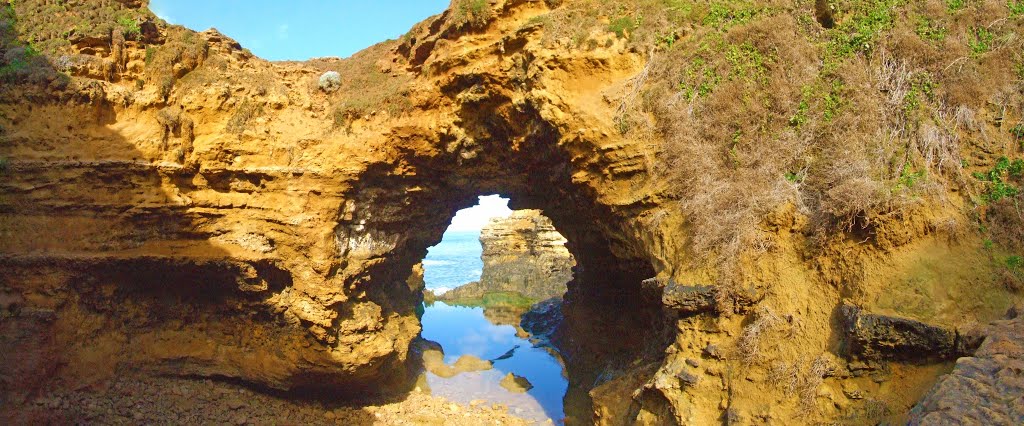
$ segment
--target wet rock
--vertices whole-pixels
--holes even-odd
[[[977,340],[963,336],[955,330],[950,330],[911,319],[867,313],[855,306],[845,305],[839,308],[845,327],[845,351],[848,356],[865,358],[871,360],[890,360],[918,362],[953,359],[968,353],[974,348]],[[851,365],[851,372],[856,370]]]
[[[516,375],[512,373],[508,373],[500,382],[500,386],[513,393],[524,393],[533,388],[532,383],[524,377]]]
[[[561,299],[553,298],[538,303],[532,306],[530,310],[523,314],[520,324],[523,329],[532,335],[539,345],[546,346],[551,346],[551,340],[564,318],[562,311],[562,303]]]
[[[494,367],[491,361],[481,359],[473,355],[461,355],[456,361],[453,366],[456,373],[488,370]]]
[[[423,340],[424,343],[420,344],[426,348],[420,349],[424,368],[436,375],[443,378],[450,378],[462,373],[487,370],[493,368],[492,362],[487,360],[483,360],[473,355],[463,355],[452,365],[447,365],[444,361],[444,354],[439,345],[434,342]],[[426,385],[425,379],[420,386],[423,389],[429,389]]]

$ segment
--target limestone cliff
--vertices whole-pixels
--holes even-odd
[[[483,265],[480,281],[462,285],[436,297],[440,300],[457,300],[480,299],[485,293],[498,292],[517,293],[529,299],[536,301],[562,296],[566,290],[566,283],[572,279],[572,271],[575,261],[565,246],[566,240],[539,210],[516,210],[508,217],[492,219],[481,231],[480,239]]]
[[[561,297],[565,292],[565,284],[572,279],[572,268],[576,263],[565,246],[566,240],[554,227],[549,219],[536,210],[516,210],[509,217],[492,219],[481,231],[480,240],[483,251],[483,267],[480,282],[485,291],[514,291],[536,300],[543,300],[554,297]]]
[[[217,30],[195,32],[159,21],[138,0],[15,1],[3,8],[0,107],[0,374],[0,414],[31,412],[36,395],[102,385],[122,372],[207,377],[288,390],[329,390],[337,397],[408,391],[409,342],[418,334],[419,285],[409,276],[458,210],[472,205],[480,193],[510,195],[514,208],[541,209],[564,236],[577,264],[553,339],[568,364],[572,398],[595,402],[575,418],[610,423],[899,423],[950,365],[917,352],[891,359],[864,359],[841,348],[852,339],[839,311],[854,304],[879,322],[950,335],[996,319],[1021,295],[1022,110],[1020,5],[992,0],[951,7],[944,2],[838,1],[824,14],[809,2],[727,2],[459,0],[402,36],[344,59],[265,62]],[[329,70],[339,73],[337,84],[318,84]]]

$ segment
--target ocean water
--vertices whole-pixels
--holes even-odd
[[[493,369],[459,374],[450,378],[443,378],[427,372],[427,382],[433,394],[454,401],[467,404],[475,400],[484,400],[488,404],[500,403],[508,406],[510,413],[532,420],[543,421],[550,418],[557,424],[562,424],[564,417],[563,401],[568,385],[563,364],[558,356],[543,348],[535,348],[514,325],[492,323],[484,314],[485,307],[449,306],[441,301],[426,306],[422,320],[422,337],[440,344],[445,354],[445,362],[451,364],[462,355],[469,354],[487,360],[493,360]],[[437,291],[449,289],[480,278],[482,265],[479,232],[448,232],[437,246],[430,248],[424,263],[426,288]],[[500,386],[500,382],[507,373],[513,373],[530,381],[533,387],[525,393],[513,393]],[[514,349],[512,356],[496,359]]]
[[[482,272],[482,248],[479,241],[480,231],[448,231],[444,235],[442,240],[439,244],[428,249],[428,253],[423,262],[426,288],[439,293],[470,282],[479,280]]]

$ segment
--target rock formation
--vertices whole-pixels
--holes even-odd
[[[562,296],[565,292],[565,285],[572,279],[572,271],[575,261],[565,246],[566,240],[554,227],[549,219],[536,210],[517,210],[505,218],[493,218],[481,231],[480,241],[483,249],[482,253],[483,267],[479,285],[484,292],[493,291],[517,292],[536,301]]]
[[[480,281],[465,284],[438,295],[428,295],[439,300],[469,304],[479,304],[485,295],[499,293],[508,294],[510,298],[515,293],[532,302],[552,298],[559,298],[565,293],[566,285],[572,278],[572,271],[575,261],[565,246],[566,239],[556,231],[549,219],[536,210],[518,210],[504,218],[494,218],[482,229],[480,237],[483,266]]]
[[[1024,341],[1020,340],[1024,332],[1024,318],[1017,309],[1011,318],[992,323],[986,332],[988,336],[978,350],[971,356],[958,359],[952,372],[942,377],[917,406],[911,411],[910,425],[978,424],[1024,424],[1024,379]]]
[[[0,12],[0,171],[0,420],[31,415],[48,395],[97,388],[130,372],[146,377],[211,378],[284,391],[329,391],[334,399],[411,391],[409,344],[420,331],[415,309],[422,299],[412,269],[439,240],[453,214],[489,192],[510,196],[515,208],[541,209],[558,229],[577,263],[552,340],[568,364],[571,399],[596,404],[572,415],[585,422],[650,424],[899,422],[948,367],[883,359],[868,364],[839,352],[840,308],[852,303],[875,315],[904,318],[949,330],[992,321],[1022,296],[1021,134],[1020,18],[1004,1],[982,1],[954,11],[937,2],[836,3],[828,29],[817,23],[812,2],[728,2],[670,7],[652,1],[455,0],[450,9],[415,26],[404,36],[346,58],[270,63],[213,29],[199,33],[161,22],[138,0],[15,1]],[[336,87],[321,91],[318,79],[331,70],[342,76]],[[983,345],[979,360],[998,351]],[[59,402],[53,410],[81,413]]]

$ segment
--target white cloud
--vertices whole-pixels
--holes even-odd
[[[278,27],[278,29],[277,34],[279,39],[288,39],[289,35],[289,25],[287,24],[283,24]]]
[[[165,12],[162,8],[151,5],[149,7],[151,12],[161,19],[168,22],[173,23],[173,18]]]
[[[509,200],[498,195],[490,195],[488,196],[480,196],[478,205],[458,211],[453,219],[451,224],[448,229],[457,231],[480,230],[492,217],[507,217],[512,211],[508,206]]]

